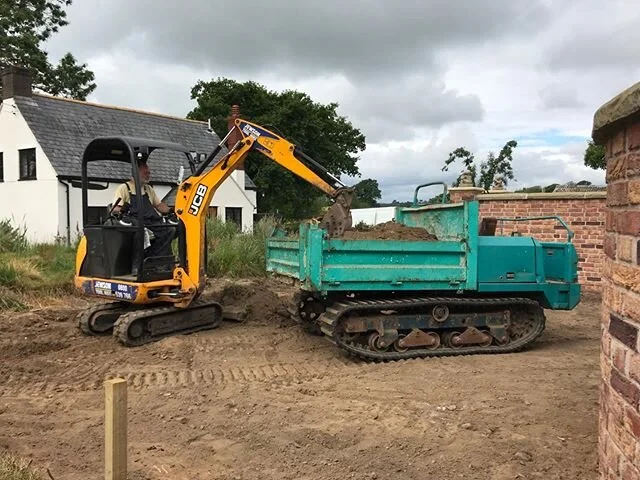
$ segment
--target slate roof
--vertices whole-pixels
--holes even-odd
[[[14,100],[59,177],[68,178],[79,178],[81,173],[81,157],[86,146],[94,137],[120,135],[146,138],[182,144],[190,151],[209,154],[221,140],[216,134],[207,130],[207,123],[146,112],[48,96],[39,94],[28,97],[15,96]],[[183,153],[157,150],[150,155],[148,160],[152,175],[151,183],[175,185],[180,165],[185,167],[185,175],[190,171],[187,159]],[[131,168],[129,164],[112,161],[99,161],[89,165],[89,176],[100,180],[122,181],[130,176]],[[245,189],[256,189],[254,182],[245,173]],[[224,147],[215,159],[219,159],[228,151]]]

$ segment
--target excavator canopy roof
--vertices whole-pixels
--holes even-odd
[[[190,152],[184,145],[178,143],[139,137],[119,136],[108,137],[97,137],[90,142],[85,149],[83,156],[83,163],[102,160],[110,160],[126,162],[130,163],[139,151],[146,155],[157,149],[165,149],[184,153],[189,156]]]

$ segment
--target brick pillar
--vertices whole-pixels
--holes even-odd
[[[475,199],[478,194],[484,193],[484,189],[479,187],[452,187],[448,189],[450,201],[452,203],[456,203],[461,202],[464,200],[471,200]]]
[[[605,147],[606,173],[608,189],[604,248],[606,257],[603,272],[604,288],[603,292],[599,440],[600,477],[604,479],[640,479],[640,265],[640,82],[609,101],[595,113],[593,125],[593,138],[596,143]]]
[[[237,105],[233,105],[231,108],[231,114],[227,118],[227,131],[234,129],[230,136],[229,136],[227,140],[226,145],[228,149],[232,148],[238,141],[242,139],[242,135],[235,126],[235,120],[240,117],[240,107]],[[237,170],[244,170],[243,162],[237,166]]]

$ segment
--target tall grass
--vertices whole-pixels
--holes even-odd
[[[266,272],[265,265],[266,239],[272,235],[277,225],[276,220],[270,217],[265,217],[255,224],[252,232],[241,232],[235,224],[222,222],[218,219],[207,219],[207,226],[208,254],[207,271],[208,275],[214,277],[226,276],[234,278],[264,276]]]
[[[0,309],[25,309],[24,294],[49,295],[64,295],[73,293],[73,283],[76,249],[75,245],[70,247],[62,242],[46,244],[28,242],[25,231],[17,228],[7,221],[1,221],[0,226]],[[255,224],[252,232],[242,232],[232,223],[226,223],[216,219],[207,219],[207,245],[208,253],[207,272],[209,276],[247,277],[265,276],[265,255],[266,239],[274,233],[277,223],[274,218],[266,217]]]
[[[8,220],[0,221],[0,309],[14,308],[25,308],[20,296],[26,293],[38,293],[48,295],[54,295],[72,292],[75,260],[75,249],[61,243],[43,244],[28,242],[26,235],[26,230],[15,227]]]
[[[26,460],[19,459],[14,456],[7,453],[2,453],[0,456],[0,480],[41,480],[43,477],[36,472]]]

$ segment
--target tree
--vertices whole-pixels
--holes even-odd
[[[219,78],[208,82],[199,81],[191,90],[191,98],[196,100],[197,106],[186,116],[191,119],[204,120],[211,119],[213,130],[222,138],[227,134],[227,120],[231,105],[238,104],[241,109],[241,116],[271,129],[296,145],[322,165],[333,175],[337,177],[341,175],[360,176],[357,164],[358,154],[365,149],[365,136],[345,118],[336,113],[337,103],[322,104],[314,102],[306,93],[288,90],[281,92],[272,91],[261,85],[252,81],[240,83],[230,79]],[[279,213],[288,218],[297,219],[318,215],[319,197],[325,197],[321,191],[260,154],[253,152],[245,160],[245,170],[257,185],[259,193],[258,213]]]
[[[453,186],[458,186],[464,173],[469,172],[472,180],[473,186],[478,186],[483,188],[488,191],[497,177],[501,177],[506,187],[509,180],[515,179],[511,163],[513,160],[513,151],[517,144],[516,140],[509,140],[502,148],[497,157],[493,152],[489,152],[486,161],[481,162],[479,175],[474,155],[465,148],[460,147],[450,152],[449,157],[445,162],[442,171],[448,171],[449,166],[457,160],[462,160],[464,167],[460,175],[453,184]]]
[[[352,204],[352,208],[369,208],[378,206],[378,201],[382,196],[377,180],[371,179],[364,179],[355,185],[355,197]]]
[[[476,179],[477,169],[474,160],[475,156],[464,147],[460,147],[450,152],[449,157],[446,161],[442,171],[448,171],[448,167],[458,159],[462,160],[464,167],[460,175],[453,184],[453,186],[458,186],[462,176],[466,171],[470,173],[475,187],[476,183]]]
[[[0,71],[11,65],[18,65],[28,68],[33,76],[33,87],[52,95],[62,95],[77,99],[83,100],[96,88],[94,73],[87,69],[87,64],[79,65],[70,53],[63,56],[58,65],[54,66],[49,61],[47,52],[43,50],[41,44],[47,40],[62,27],[68,24],[64,8],[71,5],[72,0],[0,0]],[[0,84],[0,95],[2,89]]]
[[[584,164],[589,167],[593,169],[606,169],[605,152],[603,145],[597,145],[591,140],[590,140],[584,154]]]

